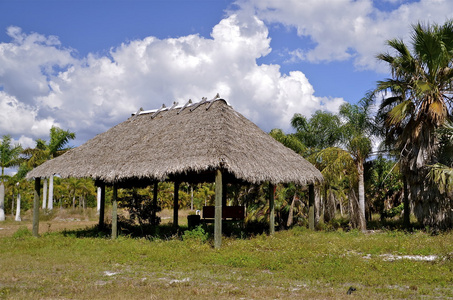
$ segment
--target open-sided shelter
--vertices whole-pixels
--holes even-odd
[[[313,202],[314,195],[313,186],[323,180],[321,173],[311,164],[298,154],[278,142],[235,110],[223,99],[217,97],[211,100],[205,99],[196,103],[189,102],[182,106],[175,104],[171,107],[148,111],[141,110],[125,121],[98,135],[77,148],[72,149],[66,153],[39,166],[28,173],[27,178],[35,178],[37,190],[35,194],[39,198],[39,179],[57,174],[62,177],[92,177],[99,186],[112,185],[114,189],[112,228],[112,236],[116,236],[116,191],[117,187],[145,186],[162,181],[175,181],[175,208],[174,223],[177,223],[177,191],[179,182],[215,182],[216,193],[215,208],[215,245],[220,248],[221,238],[222,186],[227,182],[238,182],[260,184],[268,181],[272,186],[279,183],[293,183],[303,186],[309,185],[310,197],[310,226],[314,227]],[[273,233],[273,193],[270,193],[271,208],[270,225]],[[40,212],[36,207],[34,215]]]

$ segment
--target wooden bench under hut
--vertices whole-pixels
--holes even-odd
[[[82,145],[58,157],[46,162],[28,173],[27,178],[35,178],[35,193],[33,233],[38,236],[38,227],[40,179],[57,174],[62,177],[92,177],[101,190],[101,199],[105,198],[105,185],[113,186],[112,213],[112,239],[117,237],[117,189],[124,187],[137,187],[154,186],[154,201],[157,201],[157,183],[164,181],[174,182],[174,225],[178,226],[178,192],[180,183],[215,182],[214,232],[215,248],[221,247],[223,208],[226,204],[223,190],[227,183],[244,183],[261,184],[266,182],[273,186],[279,183],[292,183],[302,186],[309,185],[309,227],[314,229],[314,185],[324,181],[321,173],[311,164],[295,152],[279,143],[235,110],[223,99],[217,96],[211,100],[204,98],[199,102],[194,103],[190,101],[181,106],[176,103],[170,107],[163,106],[157,110],[146,111],[140,110],[125,121],[96,136]],[[270,233],[274,234],[274,189],[270,188],[269,198],[270,216]],[[104,209],[102,200],[99,225],[104,225]]]

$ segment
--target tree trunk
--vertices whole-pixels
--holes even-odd
[[[406,176],[403,176],[403,200],[404,212],[403,210],[404,215],[403,216],[404,228],[409,229],[410,225],[410,206],[409,195],[407,180]]]
[[[342,203],[341,199],[342,201],[341,197],[338,202],[339,204],[341,218],[342,217],[344,216],[344,211]]]
[[[406,204],[409,208],[413,204],[413,212],[417,219],[423,226],[438,229],[443,229],[452,228],[453,224],[453,196],[451,193],[441,194],[437,186],[426,179],[427,173],[430,171],[428,166],[437,162],[435,155],[437,152],[439,145],[437,137],[434,133],[434,130],[423,130],[417,141],[411,141],[412,147],[406,158],[402,163],[403,167],[402,169],[406,177],[407,191],[408,199]],[[411,213],[408,208],[406,213]],[[403,216],[407,219],[410,215]]]
[[[11,214],[14,218],[14,202],[15,200],[14,189],[12,195],[11,201],[12,200],[11,210]]]
[[[222,206],[223,182],[222,178],[223,176],[221,169],[217,169],[215,179],[215,207],[214,230],[214,245],[215,249],[220,249],[222,242]]]
[[[48,203],[48,208],[49,210],[53,210],[53,192],[54,188],[53,181],[53,176],[52,174],[49,178],[49,186]]]
[[[193,190],[193,185],[191,184],[190,186],[190,190],[191,194],[190,192],[191,198],[191,210],[193,210],[193,203],[194,199]]]
[[[297,200],[297,193],[295,193],[292,200],[289,211],[287,223],[287,227],[290,227],[293,223],[293,214],[296,198]]]
[[[4,183],[2,182],[0,182],[0,221],[5,221],[4,203],[5,195],[5,190]]]
[[[332,190],[330,186],[329,186],[327,191],[326,200],[325,211],[324,220],[326,223],[334,219],[335,217],[336,207],[335,202],[335,197]]]
[[[101,213],[100,212],[101,206],[101,188],[99,185],[97,188],[97,214]]]
[[[33,211],[33,226],[32,228],[33,236],[38,237],[39,235],[39,203],[41,195],[40,194],[41,186],[40,182],[40,178],[35,178],[34,192]]]
[[[315,188],[315,224],[318,224],[320,220],[320,208],[322,200],[321,193],[321,189],[320,185],[317,185]]]
[[[21,199],[21,195],[20,192],[18,192],[16,204],[17,206],[16,210],[15,221],[21,221],[20,212]]]
[[[359,212],[358,214],[359,206],[357,196],[354,188],[351,188],[349,192],[348,200],[350,223],[351,228],[359,228],[360,221]]]
[[[366,230],[365,208],[365,197],[364,176],[364,167],[363,162],[358,162],[357,169],[358,167],[358,181],[359,209],[358,214],[359,212],[359,227],[362,231]]]
[[[42,209],[46,209],[47,199],[47,178],[43,178],[43,196],[42,205]]]

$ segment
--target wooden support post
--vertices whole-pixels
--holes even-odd
[[[273,184],[271,183],[269,183],[269,212],[270,210],[269,219],[269,231],[270,235],[273,235],[275,232],[275,215],[274,198],[275,188]]]
[[[157,203],[158,193],[158,181],[154,182],[153,191],[153,210],[152,214],[153,222],[155,222],[156,218]],[[156,222],[155,224],[157,224]]]
[[[99,216],[99,230],[103,230],[104,228],[105,205],[105,183],[102,182],[98,188],[99,196],[99,212],[98,210]]]
[[[174,208],[173,221],[173,225],[174,227],[178,227],[178,221],[179,199],[179,187],[180,183],[176,181],[174,183]]]
[[[223,191],[222,172],[219,168],[217,171],[216,169],[215,184],[215,205],[214,228],[214,245],[217,250],[221,247],[222,239],[222,199]]]
[[[112,239],[116,239],[118,234],[117,221],[117,186],[114,182],[113,187],[112,208]]]
[[[311,230],[315,230],[315,199],[314,186],[315,185],[311,184],[309,186],[309,229]]]
[[[34,198],[33,213],[33,228],[32,230],[33,236],[38,237],[39,235],[39,217],[40,195],[40,188],[41,183],[40,182],[40,178],[35,178]]]

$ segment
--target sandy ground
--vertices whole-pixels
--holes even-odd
[[[39,226],[39,233],[41,234],[49,232],[56,232],[66,230],[70,230],[91,227],[98,223],[98,221],[87,220],[83,220],[78,218],[61,218],[57,217],[52,220],[46,221],[40,221]],[[11,236],[16,232],[17,232],[19,228],[26,227],[32,232],[32,219],[23,219],[23,221],[14,221],[14,217],[7,217],[5,221],[0,223],[0,237]]]
[[[95,211],[91,211],[84,213],[72,213],[67,210],[56,211],[54,216],[49,220],[39,222],[39,233],[42,234],[50,232],[57,232],[65,230],[69,230],[82,229],[87,227],[91,227],[99,223],[98,218]],[[6,215],[6,220],[0,223],[0,237],[12,236],[20,227],[26,227],[32,232],[32,216],[30,210],[22,217],[22,221],[15,221],[11,215]],[[161,224],[165,224],[173,221],[173,210],[164,210],[157,214],[161,217]],[[190,210],[178,210],[179,225],[187,224],[187,216]],[[110,218],[110,212],[106,211],[106,219]]]

